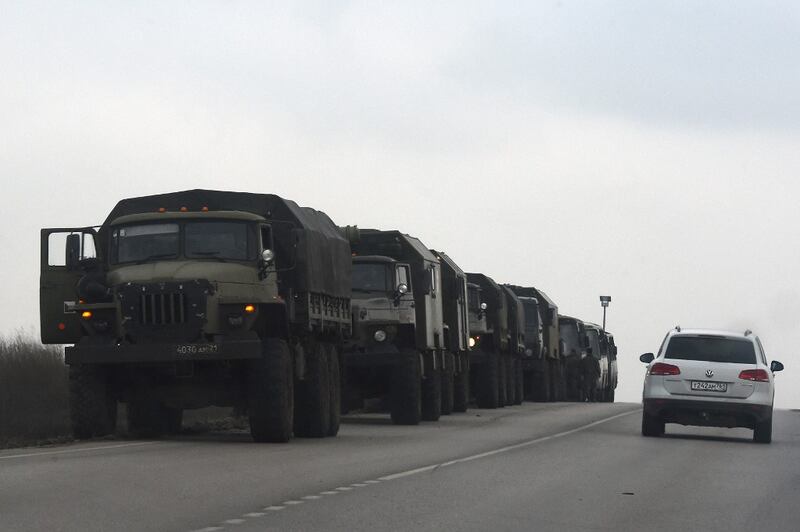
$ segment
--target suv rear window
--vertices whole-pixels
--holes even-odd
[[[675,336],[669,341],[665,357],[669,359],[692,360],[725,363],[756,364],[755,350],[751,341],[715,336]]]

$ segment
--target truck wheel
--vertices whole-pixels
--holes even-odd
[[[770,414],[770,417],[762,422],[757,422],[755,425],[753,435],[753,441],[757,443],[771,443],[772,435],[772,417]]]
[[[71,365],[69,369],[69,400],[71,421],[74,437],[78,439],[86,439],[97,436],[104,436],[115,431],[116,425],[117,402],[110,392],[104,367],[91,365]]]
[[[499,370],[500,366],[499,355],[494,352],[487,352],[485,362],[475,367],[476,373],[476,403],[479,408],[485,408],[492,409],[497,408],[500,404],[500,379]]]
[[[166,426],[166,422],[164,409],[157,398],[153,397],[146,385],[138,385],[134,391],[127,404],[127,417],[128,431],[131,436],[135,438],[152,438],[157,437],[164,433]]]
[[[293,387],[294,383],[292,363],[289,347],[283,339],[267,338],[262,341],[262,357],[249,362],[246,380],[251,437],[257,442],[286,442],[290,440],[293,432]]]
[[[422,420],[427,421],[437,421],[441,415],[442,393],[442,385],[441,368],[434,369],[432,368],[426,368],[426,378],[423,379],[421,384],[422,388]]]
[[[542,371],[535,373],[536,378],[532,380],[536,383],[536,387],[533,391],[532,396],[536,402],[546,402],[551,400],[551,377],[550,372],[551,372],[549,359],[545,358],[542,361]]]
[[[340,427],[342,395],[342,385],[340,359],[337,347],[331,343],[328,347],[329,390],[330,394],[329,410],[330,418],[327,436],[337,436]]]
[[[500,389],[500,393],[502,400],[499,406],[508,406],[514,402],[514,398],[512,397],[513,391],[511,384],[512,374],[511,359],[511,355],[504,355],[500,358],[502,366],[500,368],[500,380],[501,384]]]
[[[467,356],[465,355],[461,355],[464,359],[462,362],[462,368],[461,372],[455,375],[454,379],[453,402],[453,412],[466,412],[468,407],[469,397],[469,383],[470,377]]]
[[[442,369],[441,374],[441,415],[448,415],[453,412],[454,404],[454,390],[455,356],[449,352],[445,352],[444,356],[445,360],[445,365]]]
[[[515,396],[514,404],[518,405],[522,404],[524,392],[523,379],[522,362],[520,358],[514,360],[515,389],[514,398]]]
[[[657,417],[643,412],[642,417],[642,424],[641,431],[643,436],[650,437],[655,437],[662,436],[665,431],[665,425],[664,421]]]
[[[612,388],[607,392],[607,402],[611,402],[611,403],[615,402],[615,390],[616,389]]]
[[[166,434],[179,434],[182,428],[183,410],[184,409],[163,407],[161,415],[162,415],[164,428]]]
[[[399,425],[418,425],[421,419],[421,371],[419,354],[413,350],[404,350],[400,353],[398,362],[393,369],[390,403],[392,423]]]
[[[327,436],[330,428],[331,409],[330,404],[331,397],[328,352],[324,343],[316,343],[306,352],[305,365],[305,379],[298,382],[295,391],[294,430],[296,436],[319,438]]]

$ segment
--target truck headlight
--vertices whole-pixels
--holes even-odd
[[[382,342],[386,340],[387,336],[386,332],[383,330],[379,329],[377,330],[376,330],[373,336],[376,342]]]

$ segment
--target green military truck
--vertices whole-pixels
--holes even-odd
[[[467,273],[470,297],[470,383],[473,390],[477,406],[481,408],[497,408],[506,405],[506,359],[509,355],[509,334],[507,306],[505,293],[495,281],[482,273]],[[473,302],[478,302],[477,308]]]
[[[564,399],[566,395],[565,362],[565,355],[560,336],[558,308],[554,301],[542,290],[534,288],[533,292],[538,303],[543,326],[543,341],[547,370],[547,401],[559,401]]]
[[[538,300],[533,288],[513,285],[506,285],[516,294],[524,309],[525,320],[524,327],[524,336],[525,348],[521,361],[524,398],[528,400],[547,401],[549,392],[549,383],[546,352],[544,341],[544,327]]]
[[[442,414],[467,411],[469,397],[469,320],[467,308],[467,289],[466,274],[446,253],[430,250],[440,260],[442,284],[442,297],[445,343],[445,357],[442,369]]]
[[[610,381],[609,366],[610,362],[608,346],[606,342],[606,338],[601,326],[593,323],[585,322],[584,326],[588,341],[589,349],[586,356],[592,356],[599,361],[600,373],[596,383],[594,396],[596,401],[604,401],[606,393],[610,385]]]
[[[570,316],[558,315],[559,329],[563,352],[563,365],[565,376],[565,386],[566,390],[565,399],[572,401],[578,401],[581,397],[581,359],[587,355],[589,350],[589,341],[583,321]]]
[[[506,405],[522,404],[524,394],[523,381],[522,360],[525,354],[525,337],[526,317],[525,308],[522,302],[508,285],[501,286],[505,296],[508,315],[508,353],[505,358],[506,372]]]
[[[126,403],[129,433],[148,437],[179,429],[183,410],[215,405],[232,406],[248,413],[252,438],[260,442],[284,442],[295,436],[319,437],[336,435],[339,427],[340,351],[343,340],[351,335],[350,292],[350,246],[327,215],[274,195],[204,190],[193,190],[121,200],[100,227],[42,229],[40,308],[42,342],[49,344],[73,344],[64,350],[70,378],[70,406],[75,437],[101,436],[115,430],[117,402]]]
[[[606,351],[608,359],[608,377],[607,386],[602,395],[602,401],[607,402],[615,402],[615,392],[618,382],[617,349],[613,334],[607,331],[603,331],[601,338],[601,346]]]
[[[347,343],[344,356],[346,391],[347,399],[389,396],[391,417],[395,424],[417,424],[420,420],[435,421],[441,416],[442,386],[441,369],[444,363],[445,343],[442,302],[441,272],[439,259],[416,238],[397,231],[362,229],[352,243],[354,276],[352,284],[353,336]]]

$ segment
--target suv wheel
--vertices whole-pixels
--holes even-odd
[[[761,443],[771,443],[772,435],[772,417],[770,414],[769,418],[761,422],[756,422],[754,429],[753,438],[754,442]]]
[[[665,431],[665,425],[664,421],[657,417],[644,413],[642,415],[642,435],[648,437],[655,437],[662,436]]]

